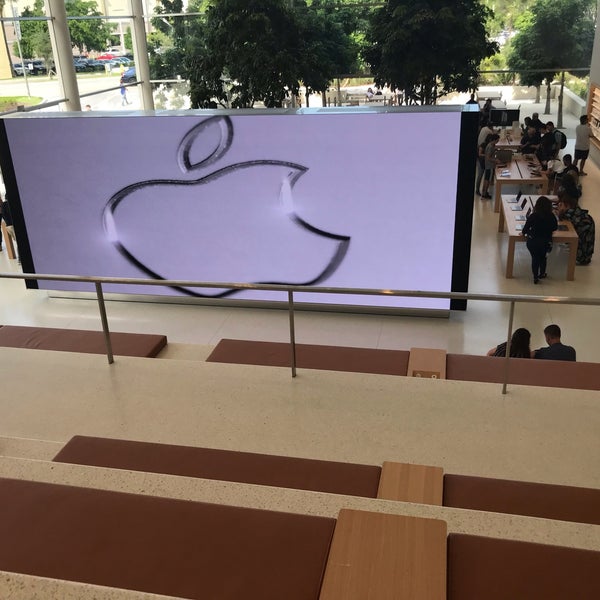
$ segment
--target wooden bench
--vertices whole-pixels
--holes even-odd
[[[349,463],[224,450],[84,436],[74,436],[52,460],[57,462],[140,471],[271,486],[426,504],[442,504],[443,486],[443,468],[385,461],[382,466]]]
[[[443,484],[443,505],[457,508],[537,517],[542,518],[600,525],[600,489],[586,488],[461,475],[445,474]]]
[[[447,541],[448,600],[502,600],[514,599],[541,600],[590,599],[600,598],[600,552],[518,541],[489,538],[474,535],[450,534]]]
[[[100,354],[106,354],[106,347],[103,331],[19,326],[6,326],[0,326],[0,347],[22,348]],[[111,332],[111,341],[114,355],[142,357],[154,357],[167,345],[167,337],[163,335]]]
[[[444,474],[442,467],[390,462],[384,462],[382,468],[377,466],[193,447],[83,436],[74,436],[52,460],[58,462],[139,471],[324,492],[355,496],[523,515],[600,525],[600,490],[595,489],[449,474]]]
[[[596,363],[510,358],[509,363],[508,382],[512,384],[544,386],[549,387],[594,390],[600,390],[600,364]],[[446,375],[447,379],[454,380],[494,383],[500,383],[504,382],[505,362],[502,358],[495,357],[455,354],[447,354]]]
[[[0,570],[197,600],[211,598],[223,600],[318,600],[336,519],[187,501],[79,487],[0,478],[0,512],[2,516],[2,542],[0,546]]]
[[[396,350],[303,344],[296,344],[296,361],[298,367],[303,368],[396,375],[406,375],[410,352],[403,350]],[[217,345],[207,359],[208,362],[218,362],[286,367],[291,367],[291,347],[289,343],[230,339],[224,338]]]

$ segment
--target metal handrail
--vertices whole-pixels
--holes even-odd
[[[365,288],[326,287],[230,282],[204,282],[192,280],[163,280],[138,278],[62,275],[52,274],[10,273],[0,273],[0,279],[13,279],[91,283],[95,286],[107,352],[108,363],[112,365],[114,361],[102,285],[107,284],[172,287],[176,288],[189,287],[249,290],[278,291],[287,293],[290,330],[291,362],[292,377],[296,377],[296,354],[294,312],[294,293],[306,293],[352,295],[391,296],[440,299],[509,302],[510,307],[502,393],[506,394],[508,380],[509,354],[515,304],[520,303],[543,303],[595,306],[600,306],[600,298],[583,298],[559,296],[492,294],[465,292],[447,292],[412,290],[400,290]]]

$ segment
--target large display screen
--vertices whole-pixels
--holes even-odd
[[[91,113],[4,118],[2,169],[15,222],[24,270],[39,273],[191,280],[214,282],[240,282],[437,291],[464,291],[467,279],[471,213],[467,209],[468,235],[456,241],[457,216],[461,219],[459,184],[463,115],[459,109],[431,110],[308,111],[272,113],[206,112],[117,116]],[[299,294],[297,302],[407,308],[448,309],[449,300],[349,295]],[[283,293],[224,289],[130,286],[106,286],[106,290],[120,293],[231,298],[247,300],[285,300]],[[89,291],[89,285],[39,281],[40,288]]]

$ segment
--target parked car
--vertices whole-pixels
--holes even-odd
[[[90,61],[86,59],[75,59],[73,61],[76,72],[88,72],[96,70],[93,65],[90,65]]]
[[[93,59],[92,60],[88,60],[88,66],[91,67],[91,70],[98,71],[105,71],[105,66],[107,63],[107,61],[101,61]]]
[[[121,82],[124,83],[131,83],[137,81],[136,74],[136,70],[135,66],[133,66],[126,70],[123,74],[121,78]]]
[[[24,66],[20,63],[13,64],[13,71],[15,75],[19,76],[23,76],[23,71],[25,67],[27,70],[27,75],[38,75],[47,73],[47,68],[42,60],[31,60],[29,61],[25,61]]]
[[[128,66],[129,66],[132,61],[127,57],[121,56],[117,57],[116,57],[109,62],[119,65],[122,64]]]

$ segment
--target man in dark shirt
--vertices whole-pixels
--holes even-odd
[[[561,331],[559,325],[553,324],[546,327],[544,330],[545,337],[548,344],[548,347],[538,349],[534,353],[534,358],[539,359],[559,360],[568,361],[576,361],[576,352],[574,348],[561,343]]]

